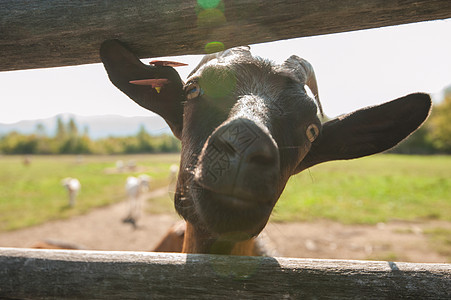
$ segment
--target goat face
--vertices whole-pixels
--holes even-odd
[[[187,100],[184,106],[184,114],[182,138],[182,163],[175,203],[178,211],[191,222],[203,224],[210,231],[217,233],[244,233],[243,237],[259,233],[265,225],[270,214],[288,179],[295,171],[296,164],[301,161],[312,145],[306,134],[308,128],[316,128],[315,135],[319,133],[320,123],[314,101],[306,95],[303,83],[305,78],[297,78],[288,67],[273,65],[267,61],[252,57],[246,48],[230,50],[216,55],[207,56],[198,68],[193,71],[185,86]]]
[[[212,235],[232,236],[236,239],[244,239],[257,235],[264,227],[277,200],[282,192],[289,177],[313,165],[330,160],[355,158],[380,152],[391,148],[415,130],[427,117],[431,104],[429,96],[424,94],[414,94],[374,107],[367,108],[322,124],[317,116],[317,103],[305,93],[304,85],[310,83],[316,90],[316,82],[312,68],[307,62],[295,56],[290,57],[283,65],[276,65],[251,55],[248,48],[241,47],[206,56],[193,71],[185,85],[172,67],[161,64],[146,66],[117,40],[109,40],[102,44],[100,54],[111,81],[138,104],[162,116],[182,143],[181,163],[175,199],[176,209],[188,222]]]

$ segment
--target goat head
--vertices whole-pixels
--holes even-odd
[[[173,132],[182,142],[181,162],[175,198],[175,205],[178,212],[201,235],[218,238],[223,237],[234,240],[245,240],[259,234],[266,224],[271,213],[290,176],[314,165],[331,160],[352,159],[384,151],[394,146],[418,128],[428,116],[431,104],[428,94],[411,94],[381,105],[365,108],[322,124],[318,116],[321,111],[313,69],[308,62],[294,55],[280,65],[252,56],[248,47],[240,47],[205,56],[184,84],[171,64],[145,65],[118,40],[110,40],[103,43],[100,51],[102,60],[112,82],[139,105],[160,115],[166,120]],[[311,98],[305,90],[306,84],[314,92],[315,99]]]

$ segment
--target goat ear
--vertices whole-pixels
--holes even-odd
[[[165,119],[175,136],[180,139],[183,125],[183,108],[182,101],[184,101],[183,83],[178,73],[170,66],[162,64],[156,64],[148,66],[144,64],[129,50],[118,40],[108,40],[103,42],[100,48],[100,56],[105,68],[112,83],[139,105],[158,114]],[[150,84],[141,84],[147,80]]]
[[[321,135],[313,144],[309,152],[297,168],[296,173],[317,164],[328,161],[334,160],[351,159],[365,156],[381,152],[390,149],[412,133],[424,122],[429,114],[431,106],[431,100],[429,95],[417,93],[406,96],[378,106],[370,107],[366,108],[330,121],[324,124]]]

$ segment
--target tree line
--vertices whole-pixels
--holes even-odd
[[[422,127],[415,132],[407,139],[390,151],[391,153],[414,154],[451,154],[451,87],[445,90],[444,99],[438,104],[433,105],[431,114]]]
[[[135,136],[117,137],[112,136],[105,138],[94,140],[89,137],[88,128],[85,127],[81,132],[73,118],[66,123],[58,117],[56,133],[52,136],[48,136],[42,123],[37,125],[33,134],[23,134],[14,131],[0,137],[0,153],[5,154],[126,154],[149,153],[160,153],[179,152],[181,147],[180,143],[176,138],[171,135],[162,135],[154,136],[148,133],[143,125],[142,125]]]
[[[5,154],[123,154],[180,152],[180,142],[171,135],[165,135],[151,136],[142,125],[135,136],[119,137],[110,137],[96,140],[92,140],[89,136],[87,127],[80,131],[74,119],[70,119],[66,124],[58,117],[56,134],[48,137],[42,124],[37,125],[34,133],[27,135],[13,132],[0,137],[0,153]],[[390,153],[411,154],[451,154],[451,87],[445,91],[443,102],[434,105],[430,116],[423,126],[408,138],[390,151]]]

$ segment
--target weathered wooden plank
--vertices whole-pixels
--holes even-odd
[[[56,250],[40,250],[0,248],[0,298],[67,299],[123,299],[166,298],[189,299],[206,298],[211,299],[224,298],[231,299],[262,298],[266,299],[341,298],[384,298],[397,299],[409,297],[417,299],[449,299],[451,295],[451,264],[430,264],[337,260],[324,260],[260,257],[244,257],[134,252],[115,252]]]
[[[186,1],[172,0],[126,1],[118,0],[96,1],[46,0],[0,0],[0,71],[73,65],[99,62],[98,51],[100,43],[105,39],[118,38],[125,42],[141,57],[153,57],[188,54],[200,54],[205,52],[205,44],[214,41],[220,41],[227,47],[299,37],[393,25],[451,17],[451,0],[406,0],[402,1],[380,0],[267,0],[263,1],[233,0],[215,1],[220,3],[216,9],[203,10],[195,0]]]

